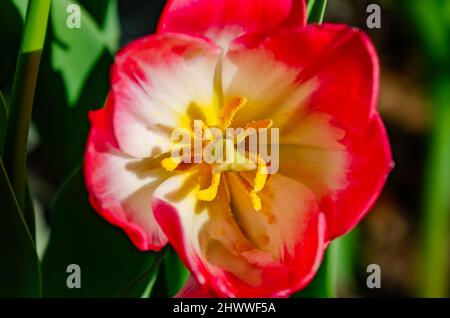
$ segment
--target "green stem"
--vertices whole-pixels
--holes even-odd
[[[423,222],[421,222],[421,252],[420,295],[427,297],[447,297],[449,285],[449,258],[448,254],[450,236],[449,232],[450,216],[450,84],[450,46],[448,38],[448,25],[446,21],[446,10],[444,2],[436,0],[425,1],[421,0],[404,0],[399,3],[399,11],[409,13],[411,22],[416,27],[423,50],[427,58],[430,77],[430,95],[434,113],[434,122],[426,168],[426,176],[424,192]]]
[[[143,293],[144,297],[142,298],[147,298],[147,295],[149,295],[155,283],[157,278],[160,265],[166,255],[168,251],[169,247],[165,247],[164,249],[157,254],[156,258],[150,268],[141,274],[133,280],[114,297],[119,298],[136,298],[136,290],[142,290],[142,286],[146,286]]]
[[[432,98],[435,108],[435,121],[427,167],[427,178],[425,186],[425,199],[424,216],[422,232],[422,253],[421,258],[422,262],[421,285],[420,291],[424,297],[446,297],[449,286],[448,276],[449,260],[448,256],[450,235],[449,236],[450,214],[450,164],[449,160],[450,156],[450,77],[445,78],[436,79],[431,89]]]
[[[449,66],[450,46],[450,42],[448,38],[448,27],[445,20],[447,16],[443,1],[437,0],[431,0],[427,1],[419,0],[403,0],[398,3],[400,12],[409,14],[411,22],[415,28],[423,50],[427,57],[428,67],[442,70],[443,66]]]
[[[307,4],[307,9],[308,23],[316,23],[321,24],[323,20],[327,3],[327,0],[309,0]]]
[[[307,10],[306,14],[307,12],[307,16],[309,19],[312,10],[314,6],[315,2],[315,0],[308,0],[307,5]]]
[[[7,120],[8,116],[8,112],[7,105],[3,96],[2,92],[0,90],[0,158],[4,157],[3,156],[3,149],[6,131]]]
[[[172,297],[183,287],[189,276],[189,272],[171,246],[167,252],[164,258],[163,263],[160,267],[157,280],[155,284],[155,288],[153,289],[151,297],[163,298]]]
[[[20,52],[17,64],[16,69],[10,104],[10,114],[8,120],[4,158],[5,167],[9,177],[21,211],[24,211],[26,187],[26,157],[28,133],[31,117],[34,94],[38,75],[40,59],[45,38],[51,0],[30,0],[26,18],[24,32],[22,38]]]
[[[327,298],[337,298],[337,279],[338,265],[338,261],[340,246],[340,238],[332,242],[329,247],[326,255],[327,259],[326,266],[326,290],[325,288]]]
[[[332,242],[326,251],[320,267],[312,282],[302,290],[294,294],[292,297],[297,298],[332,298],[337,297],[336,289],[337,283],[338,259],[339,239]]]

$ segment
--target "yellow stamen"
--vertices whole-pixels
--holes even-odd
[[[273,125],[273,121],[270,119],[265,119],[261,120],[253,121],[245,125],[244,130],[246,129],[253,128],[257,130],[257,131],[260,129],[270,129]]]
[[[249,193],[249,194],[253,207],[256,211],[260,211],[262,207],[261,200],[261,198],[256,194],[259,192],[263,189],[265,185],[268,178],[268,171],[265,163],[258,154],[258,165],[256,174],[255,178],[253,182],[253,188]]]
[[[260,129],[269,129],[273,126],[273,121],[270,119],[262,119],[264,120],[253,121],[245,125],[244,129],[243,129],[242,133],[237,136],[237,143],[242,142],[242,141],[253,133],[258,133]],[[248,130],[250,129],[254,129],[254,131],[252,132]]]
[[[262,207],[261,202],[261,200],[255,192],[256,191],[251,191],[249,194],[253,207],[256,211],[260,211]]]
[[[250,200],[253,208],[257,211],[260,211],[262,208],[261,198],[257,195],[257,193],[251,185],[252,180],[248,178],[245,174],[240,174],[240,181],[245,190],[245,192]]]
[[[202,190],[197,193],[197,198],[202,201],[213,201],[215,198],[217,194],[218,189],[220,182],[221,173],[220,172],[218,173],[214,173],[212,176],[212,180],[210,186],[206,189]]]
[[[254,180],[253,190],[257,193],[263,189],[266,183],[268,176],[268,171],[265,163],[258,154],[258,166],[256,176]]]
[[[168,157],[170,158],[166,158],[161,161],[161,166],[168,171],[174,171],[182,161],[182,159],[178,157],[179,158]]]
[[[221,110],[220,117],[222,121],[223,128],[226,128],[230,126],[236,114],[240,109],[246,105],[247,101],[248,100],[244,97],[236,97],[231,100],[224,105]]]

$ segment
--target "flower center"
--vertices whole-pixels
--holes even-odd
[[[258,152],[258,139],[256,135],[261,129],[268,129],[272,127],[273,123],[271,119],[266,119],[249,122],[242,128],[229,129],[236,115],[247,103],[247,99],[243,97],[237,97],[232,99],[220,109],[219,117],[220,127],[209,127],[201,121],[196,120],[191,126],[189,141],[174,146],[170,157],[165,158],[161,162],[162,167],[169,171],[182,171],[193,168],[199,164],[206,164],[210,166],[211,176],[210,186],[197,192],[197,198],[202,201],[212,201],[216,198],[223,173],[228,172],[238,172],[255,171],[253,182],[246,181],[249,187],[247,193],[255,210],[261,210],[261,200],[257,193],[262,191],[268,178],[268,171],[266,163]],[[174,150],[183,151],[183,156],[174,154]],[[201,161],[197,160],[200,155]]]

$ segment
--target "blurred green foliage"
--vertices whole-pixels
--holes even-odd
[[[128,287],[126,294],[130,297],[139,297],[143,294],[152,275],[156,273],[156,269],[153,265],[163,255],[152,252],[142,252],[136,249],[125,234],[119,229],[109,224],[94,211],[89,202],[87,193],[85,189],[81,169],[77,169],[64,184],[58,193],[51,209],[52,230],[49,244],[42,263],[43,277],[43,292],[45,297],[113,297]],[[81,275],[82,289],[69,289],[66,285],[67,274],[66,269],[69,264],[78,264],[81,269]],[[129,284],[150,270],[150,275],[140,284],[129,286]]]
[[[117,2],[114,0],[109,1],[87,2],[92,3],[103,4],[95,6],[91,5],[99,15],[101,9],[105,11],[102,25],[83,10],[81,17],[81,27],[71,29],[66,26],[67,14],[63,14],[68,6],[76,2],[69,0],[60,0],[53,3],[51,17],[53,34],[53,38],[51,42],[51,53],[52,69],[60,73],[64,82],[66,97],[69,107],[75,107],[88,78],[96,64],[99,62],[105,52],[113,55],[118,48],[119,38],[119,28],[117,8]]]
[[[0,223],[2,226],[0,233],[0,250],[2,255],[2,259],[0,263],[0,297],[39,297],[41,294],[41,283],[40,266],[34,243],[21,212],[16,199],[4,167],[3,162],[0,157],[0,201],[2,205],[2,209],[0,215]]]
[[[23,25],[21,14],[11,0],[0,0],[0,10],[1,14],[0,23],[0,41],[1,45],[0,54],[0,89],[4,89],[9,85],[11,85],[14,74],[20,43],[20,37],[22,33]]]
[[[0,237],[0,250],[3,257],[0,266],[0,295],[8,297],[41,297],[41,280],[40,265],[36,249],[34,237],[35,232],[34,211],[27,185],[26,164],[28,133],[30,124],[34,92],[37,79],[40,59],[47,27],[47,21],[50,5],[50,0],[36,0],[31,3],[23,29],[23,33],[20,37],[20,51],[16,52],[17,65],[15,69],[14,80],[11,97],[7,106],[1,95],[0,106],[1,110],[0,123],[2,125],[0,159],[0,201],[2,205],[2,210],[0,214],[0,222],[2,226]],[[6,13],[13,13],[10,17],[11,24],[20,23],[22,18],[11,3],[1,3],[2,7],[6,9]],[[7,31],[11,26],[7,26]]]
[[[432,0],[427,1],[415,0],[408,1],[403,0],[398,3],[399,9],[407,13],[418,36],[426,63],[429,99],[433,109],[434,122],[430,139],[424,189],[424,198],[423,217],[421,225],[421,232],[422,240],[421,244],[420,275],[418,290],[418,294],[425,297],[447,297],[450,286],[449,261],[450,235],[450,17],[450,1]]]
[[[6,102],[0,90],[0,157],[2,157],[4,142],[4,140],[6,132],[6,127],[8,110],[7,107]]]
[[[161,298],[166,297],[172,297],[176,295],[179,290],[183,287],[188,278],[190,274],[188,270],[181,261],[176,253],[172,247],[168,247],[167,255],[163,258],[162,266],[160,266],[159,273],[152,293],[152,297],[157,297]]]
[[[99,20],[104,20],[103,27],[81,6],[81,29],[67,29],[66,22],[67,17],[66,6],[75,2],[67,0],[54,2],[51,13],[50,27],[36,94],[33,118],[44,143],[42,147],[47,164],[52,173],[54,178],[60,182],[79,165],[84,152],[85,141],[89,128],[89,124],[87,114],[89,110],[102,108],[109,89],[109,71],[119,40],[119,26],[117,14],[117,2],[113,0],[107,0],[95,1],[96,5],[90,5],[97,14]]]

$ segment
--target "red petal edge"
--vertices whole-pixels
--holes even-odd
[[[208,31],[212,29],[220,31],[228,27],[239,26],[243,32],[237,36],[252,33],[264,33],[275,28],[292,28],[304,26],[306,23],[306,5],[304,0],[218,0],[169,0],[163,11],[158,27],[158,32],[170,32],[185,33],[196,36],[205,36]]]

